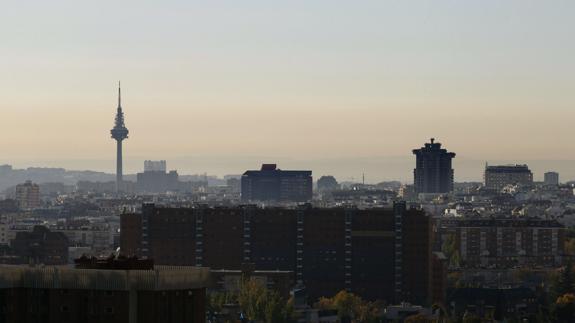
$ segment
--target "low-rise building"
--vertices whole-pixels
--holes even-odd
[[[134,268],[105,264],[96,269],[85,266],[81,269],[59,266],[51,267],[0,266],[0,308],[0,322],[35,322],[58,323],[96,322],[125,323],[156,323],[205,322],[205,289],[210,279],[209,269],[193,267],[169,267],[155,266],[147,268]]]
[[[63,233],[50,231],[49,229],[43,226],[35,226],[31,232],[18,232],[15,238],[12,242],[12,249],[14,255],[20,258],[19,264],[25,264],[62,265],[68,263],[68,252],[69,242],[67,238]]]
[[[52,231],[64,233],[69,240],[71,246],[88,246],[95,250],[101,250],[112,249],[114,242],[114,233],[111,227],[107,225],[83,225],[78,227],[72,226],[58,226],[52,227]]]
[[[461,261],[461,267],[482,268],[510,268],[520,266],[536,266],[545,267],[561,265],[564,251],[565,228],[555,220],[549,220],[526,218],[473,218],[441,218],[438,224],[438,230],[442,240],[445,241],[449,235],[453,235],[455,239],[457,252]]]
[[[517,321],[522,321],[537,313],[538,309],[538,295],[532,290],[528,288],[507,288],[503,289],[491,288],[458,288],[452,292],[448,301],[450,305],[450,310],[456,317],[460,317],[467,313],[491,320],[496,321],[513,318]]]

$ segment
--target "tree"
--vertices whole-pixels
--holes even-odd
[[[331,298],[321,297],[315,305],[316,308],[327,310],[336,310],[339,318],[342,322],[376,322],[379,314],[380,303],[365,301],[355,294],[342,290],[333,297]]]
[[[320,297],[318,301],[315,305],[316,308],[323,310],[334,309],[333,300],[332,298],[322,297]]]
[[[575,295],[571,293],[565,294],[557,298],[556,303],[556,308],[555,308],[557,319],[561,322],[573,322],[575,319]]]
[[[221,312],[223,305],[230,303],[235,303],[235,298],[232,294],[225,292],[211,292],[207,294],[206,301],[206,308],[208,312],[212,313],[217,312]]]
[[[286,301],[275,291],[268,290],[263,283],[252,279],[245,279],[241,282],[237,298],[239,306],[248,319],[256,321],[262,321],[268,323],[278,323],[291,322],[293,315],[293,310],[292,301]]]
[[[404,323],[430,323],[433,321],[429,319],[424,315],[422,314],[415,314],[417,315],[412,315],[407,317],[404,321]]]
[[[461,279],[462,277],[462,273],[460,272],[451,272],[447,274],[447,286],[451,288],[457,288],[464,287]]]
[[[571,256],[575,256],[575,238],[567,238],[564,243],[564,250],[566,255]]]
[[[240,307],[248,318],[252,320],[263,320],[266,304],[266,288],[260,283],[254,280],[250,279],[245,279],[240,284],[240,289],[238,295],[238,302]]]
[[[571,260],[568,259],[564,267],[561,271],[559,276],[558,283],[556,291],[557,291],[558,295],[562,295],[571,293],[572,295],[575,291],[574,289],[573,270]]]
[[[367,323],[372,322],[378,322],[380,304],[372,302],[362,302],[358,307],[356,317],[358,322],[363,322]]]
[[[293,315],[293,301],[288,300],[287,304],[276,291],[271,291],[267,293],[265,308],[264,314],[266,322],[273,323],[289,322]]]
[[[465,312],[462,319],[462,323],[481,323],[481,321],[482,321],[480,317],[474,314],[467,312]]]
[[[323,192],[324,191],[331,191],[338,190],[340,186],[337,181],[333,176],[321,176],[317,182],[317,186],[319,191]]]
[[[443,304],[439,303],[435,303],[432,305],[432,309],[434,313],[438,315],[438,322],[444,322],[448,321],[448,319],[449,315],[447,310]]]
[[[338,311],[338,317],[343,318],[353,319],[357,311],[358,306],[362,303],[362,299],[357,296],[344,290],[342,290],[335,295],[333,299],[333,304],[334,308]]]
[[[442,251],[448,259],[450,268],[460,268],[461,261],[457,244],[456,234],[449,234],[443,242],[441,247]]]

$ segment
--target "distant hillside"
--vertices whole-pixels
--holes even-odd
[[[115,180],[115,175],[102,172],[88,171],[68,171],[62,168],[48,168],[32,167],[25,169],[14,169],[9,165],[2,165],[0,168],[0,191],[3,191],[10,187],[25,182],[27,179],[39,184],[46,183],[60,183],[68,185],[75,185],[79,180],[99,182],[110,181]]]

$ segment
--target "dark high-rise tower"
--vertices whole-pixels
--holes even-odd
[[[414,185],[417,193],[448,193],[453,190],[454,172],[452,168],[452,160],[456,154],[441,148],[441,143],[435,143],[432,137],[431,142],[425,144],[423,148],[413,150],[413,154],[416,155],[416,167],[414,170]]]
[[[117,159],[116,182],[116,188],[117,192],[120,192],[123,178],[122,167],[122,141],[128,138],[128,134],[129,132],[124,123],[124,116],[121,105],[121,88],[119,82],[118,95],[118,102],[117,113],[115,119],[115,123],[114,127],[111,131],[111,137],[116,140],[117,144]]]

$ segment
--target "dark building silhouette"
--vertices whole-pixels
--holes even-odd
[[[118,102],[117,113],[115,119],[115,123],[114,127],[111,131],[111,136],[117,143],[117,150],[116,185],[116,189],[118,193],[122,188],[123,175],[122,164],[122,141],[128,138],[128,134],[129,132],[124,123],[124,116],[121,105],[121,89],[119,85],[118,92]]]
[[[19,259],[18,263],[25,264],[63,265],[68,263],[68,253],[69,241],[65,234],[61,232],[53,232],[43,226],[34,226],[33,231],[29,232],[18,232],[11,244],[13,249],[13,252]]]
[[[296,285],[305,287],[312,300],[322,296],[334,296],[339,290],[347,289],[369,299],[380,299],[390,301],[409,301],[419,304],[431,302],[432,280],[432,219],[419,210],[405,208],[405,203],[395,203],[394,209],[316,208],[302,206],[294,209],[282,208],[259,208],[252,206],[224,208],[197,207],[193,208],[168,208],[145,204],[141,214],[122,214],[121,219],[121,250],[123,254],[149,258],[159,264],[208,266],[214,270],[241,270],[245,263],[253,264],[255,270],[276,270],[292,272]]]
[[[241,178],[241,195],[242,201],[293,202],[306,202],[312,200],[313,190],[312,171],[285,171],[277,168],[276,164],[263,164],[260,170],[250,170],[245,172]]]
[[[36,267],[18,266],[0,266],[1,281],[0,286],[0,322],[91,323],[107,322],[112,323],[158,323],[205,322],[205,288],[210,282],[210,274],[208,268],[155,266],[151,268],[125,268],[125,264],[117,265],[113,263],[107,268],[100,264],[95,269],[85,266],[81,269],[59,266]]]
[[[432,137],[430,143],[426,143],[422,148],[413,150],[413,154],[416,155],[416,167],[414,170],[414,184],[416,193],[448,193],[453,190],[454,174],[452,167],[452,160],[456,154],[441,148],[441,143],[436,143]]]

